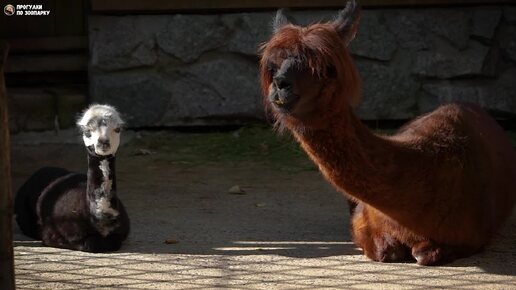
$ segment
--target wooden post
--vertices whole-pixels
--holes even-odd
[[[14,268],[14,261],[12,237],[13,204],[10,168],[10,148],[7,99],[4,74],[4,66],[8,50],[8,44],[4,41],[0,41],[0,289],[8,290],[15,289]]]

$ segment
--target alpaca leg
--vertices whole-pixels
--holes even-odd
[[[46,246],[58,248],[71,249],[73,250],[77,248],[75,248],[66,241],[66,239],[55,230],[49,227],[43,227],[42,232],[42,244]]]
[[[357,208],[356,214],[353,217],[353,222],[352,226],[354,242],[363,249],[365,255],[369,258],[375,261],[386,262],[399,262],[411,260],[410,252],[410,248],[403,244],[390,234],[380,229],[373,229],[370,223],[366,212],[360,204]]]
[[[111,235],[107,237],[103,237],[99,235],[90,236],[83,241],[67,241],[62,237],[58,235],[54,235],[50,236],[46,236],[43,240],[43,244],[46,246],[74,250],[78,250],[82,251],[95,253],[108,252],[112,252],[120,249],[122,243],[122,239],[116,235]]]
[[[396,239],[387,233],[383,233],[380,237],[374,237],[374,242],[376,249],[376,255],[377,261],[384,262],[400,262],[407,261],[411,259],[410,252],[410,248],[404,245]]]
[[[449,247],[441,245],[429,240],[425,240],[418,243],[412,246],[412,255],[416,260],[419,265],[424,265],[428,266],[435,265],[440,265],[445,264],[451,262],[457,258],[456,253]]]
[[[410,249],[388,234],[384,233],[383,235],[376,235],[365,237],[364,235],[360,238],[355,238],[355,243],[362,247],[365,255],[369,258],[375,261],[383,262],[387,263],[396,262],[402,262],[411,260]]]

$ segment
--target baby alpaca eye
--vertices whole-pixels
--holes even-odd
[[[277,69],[277,68],[274,64],[270,63],[268,64],[267,65],[267,69],[273,76],[276,73]]]
[[[85,137],[90,138],[91,136],[91,132],[89,130],[85,130],[83,133]]]
[[[120,127],[116,128],[113,130],[117,133],[120,133],[121,129]]]
[[[337,73],[336,68],[335,66],[329,66],[326,70],[326,77],[327,77],[331,78],[336,77]]]

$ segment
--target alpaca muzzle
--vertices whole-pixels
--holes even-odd
[[[295,58],[290,57],[284,60],[280,68],[276,73],[273,78],[273,87],[274,89],[270,97],[271,102],[280,109],[285,110],[291,110],[299,98],[294,92],[295,77],[299,70],[299,60]]]
[[[110,149],[110,144],[109,140],[105,139],[107,140],[99,139],[96,145],[97,148],[101,150],[105,151]]]
[[[298,99],[297,95],[294,94],[288,91],[282,90],[278,90],[273,94],[272,98],[272,102],[276,105],[281,107],[284,106],[291,104]]]
[[[295,105],[299,99],[299,96],[295,94],[290,90],[286,89],[278,89],[273,91],[269,98],[270,102],[280,111],[284,113],[286,113],[291,112]]]

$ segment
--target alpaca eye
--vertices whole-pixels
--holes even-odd
[[[275,65],[271,64],[270,63],[267,67],[268,71],[273,75],[275,74],[277,69]]]
[[[91,136],[91,132],[88,130],[87,130],[83,132],[84,136],[88,138],[92,137]]]
[[[121,129],[122,128],[116,128],[113,130],[117,133],[120,133]]]
[[[337,75],[336,68],[333,66],[329,66],[331,67],[328,67],[326,71],[327,77],[335,77]]]

